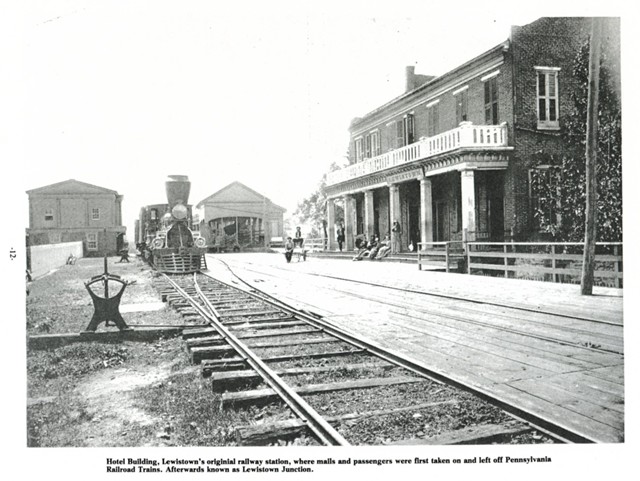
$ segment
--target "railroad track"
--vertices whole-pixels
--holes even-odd
[[[605,326],[609,328],[623,330],[622,322],[613,322],[597,318],[573,315],[537,307],[526,306],[505,302],[495,302],[431,291],[424,289],[419,290],[402,287],[385,285],[339,276],[313,272],[305,272],[307,276],[338,280],[344,282],[339,289],[343,292],[347,290],[350,296],[375,302],[379,300],[378,294],[362,289],[364,284],[375,288],[397,293],[400,297],[395,301],[390,297],[385,300],[385,304],[403,310],[407,307],[407,301],[401,294],[419,295],[429,300],[430,306],[441,306],[445,309],[438,311],[438,316],[460,322],[499,329],[510,333],[572,346],[589,351],[596,351],[624,355],[623,347],[616,343],[620,336],[609,336],[612,344],[605,341],[601,344],[587,343],[580,344],[570,338],[578,332],[587,336],[591,334],[591,326]],[[493,323],[487,323],[477,319],[481,319],[489,313],[494,320],[500,318],[507,321],[516,319],[520,316],[526,316],[531,325],[545,326],[544,316],[550,316],[565,320],[569,323],[578,322],[585,325],[584,329],[577,329],[572,326],[554,326],[557,332],[567,334],[554,338],[533,334],[514,327],[500,327]],[[216,259],[228,269],[239,282],[244,283],[243,279],[237,275],[229,264],[221,259]],[[255,264],[248,269],[252,272],[261,276],[270,274]],[[455,313],[446,313],[447,307],[451,305],[451,301],[455,302]],[[343,287],[351,283],[353,288]],[[274,266],[278,270],[285,270],[281,267]],[[415,309],[421,308],[416,304]]]
[[[164,299],[200,326],[184,331],[185,346],[193,362],[200,364],[203,376],[210,378],[213,395],[218,396],[220,409],[246,409],[252,406],[271,406],[267,415],[256,424],[236,427],[236,440],[241,445],[268,445],[302,436],[310,437],[314,443],[330,445],[365,444],[464,444],[478,443],[589,442],[579,436],[530,415],[513,406],[504,405],[487,393],[472,390],[305,312],[301,312],[253,288],[242,289],[201,274],[172,278],[163,275],[159,289]]]

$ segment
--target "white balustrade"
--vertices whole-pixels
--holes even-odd
[[[439,154],[452,151],[460,148],[479,147],[502,147],[507,146],[507,124],[495,125],[474,125],[470,122],[462,122],[459,127],[432,137],[428,137],[406,146],[372,158],[367,159],[339,170],[327,174],[327,185],[333,185],[404,164],[429,158]]]

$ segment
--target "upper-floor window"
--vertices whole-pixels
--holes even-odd
[[[464,88],[463,90],[460,90],[454,93],[454,97],[456,106],[456,125],[458,125],[462,122],[468,120],[468,88]]]
[[[92,220],[100,220],[100,209],[98,208],[92,208]]]
[[[406,146],[414,142],[414,114],[408,114],[403,118],[404,132],[404,142]]]
[[[380,148],[379,133],[376,129],[376,131],[370,132],[365,138],[365,157],[368,158],[374,157],[380,155]]]
[[[427,105],[427,135],[430,137],[434,136],[438,133],[439,115],[439,102],[435,102]]]
[[[484,81],[484,93],[485,115],[485,124],[490,125],[496,125],[499,123],[498,110],[498,95],[497,76],[493,76]]]
[[[398,148],[411,144],[414,140],[414,118],[413,114],[406,114],[402,119],[395,121],[395,147]]]
[[[536,67],[537,85],[537,110],[538,128],[543,129],[559,129],[558,80],[558,68],[546,67]]]
[[[363,160],[363,140],[360,136],[360,138],[355,139],[355,158],[356,162],[359,162]]]
[[[46,222],[50,222],[54,220],[54,213],[53,209],[46,209],[44,215],[44,219]]]

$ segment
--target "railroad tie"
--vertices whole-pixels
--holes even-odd
[[[263,359],[264,362],[284,362],[293,360],[344,357],[362,354],[366,354],[366,349],[348,350],[344,350],[321,353],[287,355],[268,357]],[[211,376],[213,372],[225,371],[239,369],[243,369],[247,367],[243,359],[238,356],[229,358],[210,360],[204,359],[201,364],[201,368],[203,377],[207,377]]]
[[[240,370],[220,372],[211,374],[212,388],[213,392],[223,392],[229,390],[236,389],[241,386],[259,385],[263,380],[258,373],[252,370],[244,370]],[[313,374],[344,370],[350,371],[380,369],[386,370],[396,367],[390,363],[370,362],[366,363],[308,367],[300,367],[276,369],[273,371],[280,376],[290,376],[308,374]]]
[[[309,435],[309,431],[307,423],[300,419],[289,419],[257,425],[249,425],[237,427],[235,431],[236,440],[239,445],[248,446],[264,446],[278,441],[278,440],[295,438],[305,434]],[[369,418],[396,414],[434,408],[443,405],[452,405],[460,403],[456,400],[446,400],[444,401],[416,404],[409,406],[387,409],[344,414],[325,418],[331,425],[336,426],[344,422],[357,422]]]
[[[296,393],[302,395],[306,395],[344,390],[358,389],[362,389],[393,385],[424,382],[430,382],[426,378],[420,377],[415,377],[399,376],[401,377],[381,378],[376,378],[334,383],[328,383],[309,385],[293,388]],[[254,390],[226,393],[222,394],[220,402],[220,409],[231,407],[235,408],[248,404],[262,404],[272,402],[277,400],[279,396],[273,389],[268,388]]]

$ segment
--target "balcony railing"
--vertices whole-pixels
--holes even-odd
[[[460,148],[476,148],[480,147],[487,148],[507,146],[507,124],[495,125],[474,125],[469,122],[462,122],[459,127],[432,137],[425,138],[406,146],[372,158],[367,159],[334,172],[330,172],[327,176],[327,185],[333,185],[405,164],[435,156],[442,153],[453,151]]]

